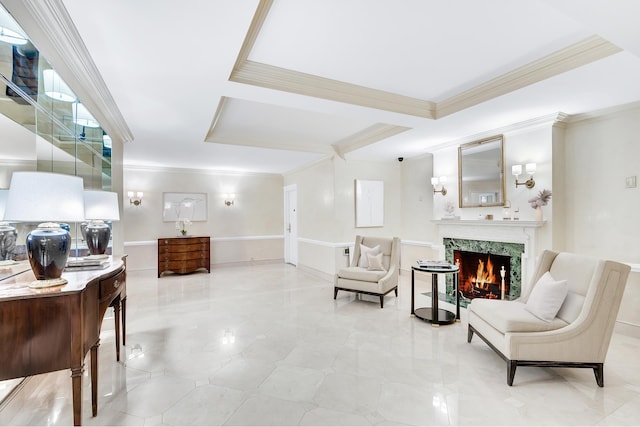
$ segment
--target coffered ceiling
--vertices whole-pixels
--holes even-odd
[[[640,100],[640,2],[629,0],[565,0],[517,2],[509,0],[272,0],[92,0],[47,0],[63,6],[134,138],[125,144],[125,165],[284,173],[329,156],[378,161],[412,157],[508,125],[561,113],[575,115]]]

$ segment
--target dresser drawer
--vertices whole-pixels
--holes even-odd
[[[119,273],[101,280],[99,288],[100,295],[99,296],[100,300],[110,299],[114,295],[118,293],[125,284],[125,278],[124,271],[120,271]]]

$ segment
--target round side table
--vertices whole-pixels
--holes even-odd
[[[459,266],[453,265],[447,268],[422,266],[418,265],[413,265],[411,275],[411,314],[423,320],[431,322],[433,326],[437,326],[454,323],[460,316],[459,293],[458,284]],[[414,308],[415,300],[414,284],[416,271],[422,272],[431,273],[432,277],[432,302],[431,307]],[[453,274],[453,278],[456,300],[456,314],[447,310],[439,308],[438,287],[438,278],[439,274]]]

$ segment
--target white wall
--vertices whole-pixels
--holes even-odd
[[[177,236],[174,222],[164,222],[162,216],[163,192],[207,193],[208,221],[193,222],[188,234],[210,236],[212,240],[211,257],[212,264],[253,261],[280,260],[283,256],[283,180],[280,175],[266,174],[226,174],[173,169],[124,168],[123,218],[125,241],[125,250],[128,254],[128,267],[134,269],[148,269],[157,267],[157,238]],[[126,195],[127,191],[143,191],[143,204],[137,207],[130,204]],[[229,207],[224,204],[225,194],[235,194],[234,206]]]
[[[571,124],[566,131],[566,184],[567,212],[566,235],[567,249],[606,258],[633,263],[640,263],[640,246],[637,241],[640,236],[640,221],[638,215],[640,211],[640,188],[625,188],[626,177],[640,175],[640,144],[637,139],[640,132],[640,107],[633,109]]]

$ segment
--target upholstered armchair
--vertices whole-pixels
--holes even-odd
[[[349,267],[340,269],[335,276],[334,287],[334,300],[339,290],[348,291],[364,294],[379,296],[380,300],[380,307],[384,308],[384,296],[394,290],[397,298],[398,288],[400,239],[396,237],[391,238],[356,236],[353,256]]]
[[[598,386],[603,387],[604,383],[603,368],[617,315],[630,269],[628,265],[575,254],[544,251],[538,261],[536,270],[527,294],[514,301],[479,299],[474,299],[468,307],[468,343],[476,333],[483,340],[507,362],[507,384],[512,386],[517,366],[593,368]]]

